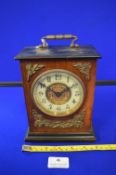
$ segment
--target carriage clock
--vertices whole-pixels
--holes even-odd
[[[94,97],[94,93],[96,78],[96,61],[100,56],[92,45],[82,46],[74,43],[78,38],[74,35],[66,35],[48,35],[41,38],[42,44],[38,46],[32,47],[27,47],[16,56],[16,60],[20,60],[25,98],[26,106],[28,117],[28,121],[29,127],[26,136],[25,140],[28,141],[95,141],[95,136],[92,127],[92,114]],[[72,39],[70,46],[63,46],[65,45],[57,46],[49,46],[46,40],[55,40],[58,39]]]

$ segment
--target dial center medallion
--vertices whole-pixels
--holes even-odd
[[[46,93],[47,99],[52,103],[57,105],[61,105],[66,103],[70,98],[71,97],[71,93],[70,88],[66,85],[62,83],[55,83],[51,85],[47,88]]]

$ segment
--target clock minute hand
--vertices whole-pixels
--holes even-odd
[[[70,87],[72,89],[74,87],[78,85],[79,84],[73,84],[72,86],[68,87],[67,87],[60,93],[63,93],[70,90]]]
[[[60,93],[62,94],[67,91],[69,91],[69,87],[67,87]]]
[[[62,94],[65,92],[70,90],[70,88],[72,88],[71,89],[77,85],[79,84],[74,84],[69,88],[70,87],[66,87],[61,93]]]

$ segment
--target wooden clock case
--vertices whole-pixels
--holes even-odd
[[[94,97],[94,93],[96,78],[96,63],[97,59],[101,57],[100,55],[93,46],[87,45],[89,46],[68,47],[70,46],[51,46],[43,48],[39,47],[30,47],[26,48],[17,55],[15,59],[20,60],[20,62],[22,75],[24,92],[28,119],[29,128],[25,140],[28,141],[95,141],[95,136],[92,127],[92,116]],[[32,99],[31,89],[33,82],[40,74],[44,72],[53,69],[63,69],[72,72],[78,76],[83,82],[85,87],[85,98],[83,103],[79,110],[69,116],[65,117],[55,118],[47,115],[40,111],[35,105]]]

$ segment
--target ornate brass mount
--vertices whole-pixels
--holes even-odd
[[[39,48],[47,48],[48,46],[48,44],[46,40],[55,40],[58,39],[56,40],[69,39],[73,39],[70,45],[71,48],[78,47],[78,46],[79,45],[74,43],[78,40],[78,37],[74,35],[70,34],[66,34],[64,35],[61,34],[57,35],[48,35],[41,38],[42,44],[43,45],[39,45]]]
[[[42,114],[37,113],[37,112],[34,108],[32,111],[32,115],[33,115],[35,120],[34,125],[36,127],[43,127],[58,128],[68,128],[72,127],[77,128],[81,128],[85,125],[84,124],[85,111],[80,112],[79,114],[74,116],[72,119],[68,119],[63,121],[59,120],[52,120],[44,118]]]
[[[84,75],[87,80],[91,79],[90,78],[90,75],[89,75],[91,67],[91,64],[89,63],[79,63],[72,65],[81,71],[80,72]]]
[[[27,75],[27,81],[29,81],[31,76],[38,70],[39,70],[44,67],[45,67],[45,66],[41,64],[37,64],[31,65],[33,64],[28,64],[26,65]]]

